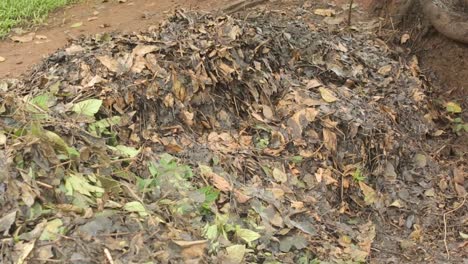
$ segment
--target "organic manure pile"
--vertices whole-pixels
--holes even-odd
[[[417,143],[431,130],[423,119],[425,101],[416,61],[403,64],[393,59],[385,44],[367,32],[331,32],[325,29],[313,30],[307,20],[273,12],[252,13],[241,19],[220,15],[189,13],[180,10],[163,23],[139,34],[121,35],[98,35],[81,39],[48,58],[23,80],[3,80],[0,85],[0,168],[1,241],[0,262],[9,263],[63,261],[67,263],[260,263],[357,263],[379,258],[388,259],[384,249],[377,249],[385,242],[390,252],[401,250],[402,238],[410,251],[418,246],[443,252],[443,245],[425,245],[420,233],[440,226],[425,220],[432,216],[416,215],[411,208],[425,208],[425,213],[438,208],[423,194],[430,188],[435,164],[428,164]],[[390,254],[395,261],[409,261],[404,254]]]

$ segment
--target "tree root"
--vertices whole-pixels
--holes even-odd
[[[468,13],[465,12],[458,12],[452,8],[445,5],[436,0],[419,0],[422,10],[424,14],[437,31],[447,37],[453,40],[468,44]],[[464,5],[465,8],[460,8],[464,11],[468,8],[468,0],[463,0],[459,2]],[[452,0],[453,3],[457,0]],[[440,4],[436,4],[437,1]]]

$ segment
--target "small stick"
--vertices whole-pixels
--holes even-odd
[[[352,10],[352,8],[354,0],[350,0],[349,8],[348,19],[348,26],[351,26]]]
[[[106,248],[104,248],[104,252],[106,256],[106,257],[110,264],[114,264],[114,262],[110,253],[108,249]]]
[[[457,207],[443,214],[444,230],[444,245],[446,250],[447,256],[448,261],[450,258],[450,254],[447,243],[447,224],[446,217],[447,215],[456,211],[461,208],[465,204],[467,196],[466,194],[463,198],[463,202]]]

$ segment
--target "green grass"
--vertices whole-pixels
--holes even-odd
[[[0,0],[0,38],[5,36],[13,27],[21,25],[26,25],[42,23],[47,16],[49,12],[57,8],[76,1],[77,0]]]

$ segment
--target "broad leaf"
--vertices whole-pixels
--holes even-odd
[[[89,99],[75,104],[72,109],[74,112],[78,114],[92,117],[93,116],[98,112],[102,104],[102,100],[94,99]]]

